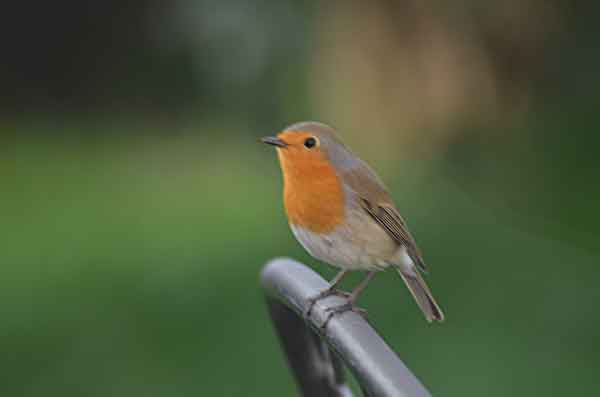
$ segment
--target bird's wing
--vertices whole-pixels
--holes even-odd
[[[393,205],[383,203],[383,204],[372,203],[367,199],[361,197],[361,206],[371,217],[379,223],[394,240],[405,247],[409,256],[412,260],[423,272],[427,272],[427,268],[422,258],[422,255],[414,239],[410,233],[405,222]]]
[[[397,210],[385,186],[375,173],[371,170],[367,164],[361,162],[360,165],[344,172],[344,180],[350,189],[356,193],[359,205],[366,212],[399,244],[405,247],[409,256],[417,267],[423,272],[427,272],[427,268],[423,260],[422,255],[414,239],[409,231],[406,223]]]

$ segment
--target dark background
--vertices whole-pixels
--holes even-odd
[[[361,300],[376,328],[434,394],[448,396],[567,395],[600,393],[597,372],[600,367],[597,303],[600,220],[598,74],[600,64],[598,6],[558,1],[328,1],[104,1],[5,2],[0,13],[0,177],[3,185],[0,200],[0,394],[14,396],[92,396],[293,395],[295,389],[268,318],[257,278],[262,265],[272,256],[290,256],[310,264],[328,278],[335,271],[309,258],[289,233],[281,203],[281,177],[273,150],[256,143],[259,136],[272,134],[299,120],[318,120],[335,126],[346,143],[383,175],[431,266],[430,284],[448,319],[444,324],[427,325],[399,278],[391,273],[378,276]]]

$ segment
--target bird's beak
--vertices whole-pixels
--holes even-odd
[[[288,144],[282,140],[274,136],[269,136],[261,138],[261,142],[281,148],[285,148],[289,145]]]

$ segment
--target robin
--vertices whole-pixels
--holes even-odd
[[[358,297],[376,273],[390,267],[394,268],[401,276],[428,322],[444,320],[444,316],[420,273],[428,272],[421,253],[384,184],[373,170],[346,147],[338,138],[333,128],[318,122],[301,122],[288,127],[276,136],[261,138],[262,142],[276,147],[284,181],[284,205],[291,229],[295,237],[311,256],[340,269],[328,288],[309,300],[307,316],[317,301],[331,295],[341,295],[347,298],[345,304],[325,309],[330,313],[325,324],[333,315],[349,310],[364,314],[366,312],[354,305]],[[366,276],[350,294],[336,288],[349,271],[367,271]]]

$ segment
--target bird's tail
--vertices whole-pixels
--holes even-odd
[[[404,281],[418,305],[424,314],[427,321],[431,322],[435,320],[440,322],[444,320],[444,315],[441,309],[433,297],[427,285],[419,273],[417,269],[407,269],[397,268],[398,272]]]

